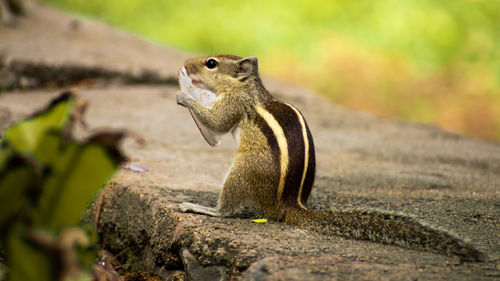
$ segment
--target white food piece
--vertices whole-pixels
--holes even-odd
[[[185,67],[184,66],[179,70],[178,77],[178,81],[181,91],[189,94],[204,106],[211,108],[217,97],[214,93],[209,90],[199,88],[193,85],[191,78],[187,74]]]
[[[195,99],[201,104],[206,107],[211,108],[215,101],[217,97],[214,93],[208,90],[199,88],[193,85],[191,78],[187,74],[185,67],[183,66],[178,73],[178,83],[181,91],[190,95]],[[203,125],[193,113],[189,108],[189,110],[191,115],[199,129],[202,135],[209,145],[213,146],[217,146],[221,140],[221,136],[216,133]]]

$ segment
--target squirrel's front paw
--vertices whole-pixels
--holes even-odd
[[[188,102],[194,99],[190,94],[181,91],[176,94],[176,100],[177,104],[181,105],[182,106],[187,107]]]

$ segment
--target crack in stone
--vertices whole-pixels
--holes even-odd
[[[69,63],[60,65],[16,60],[6,61],[5,58],[0,57],[0,93],[7,91],[27,89],[48,88],[55,88],[79,85],[98,86],[104,86],[112,83],[125,84],[173,85],[177,85],[177,77],[162,77],[155,71],[144,69],[135,73],[131,72],[113,70],[94,66],[87,66]]]

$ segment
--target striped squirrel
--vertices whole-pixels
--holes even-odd
[[[315,212],[307,209],[306,204],[313,185],[315,174],[315,152],[313,139],[304,117],[297,108],[274,98],[263,86],[258,73],[258,62],[256,57],[243,58],[231,55],[215,55],[190,59],[185,62],[184,67],[194,86],[213,92],[217,97],[211,107],[204,106],[183,90],[176,95],[177,103],[189,109],[196,121],[216,134],[239,131],[239,147],[231,168],[224,181],[216,209],[189,203],[180,204],[180,211],[227,217],[234,216],[242,206],[254,206],[266,217],[320,233],[395,245],[413,249],[430,251],[447,255],[456,255],[464,261],[481,261],[485,256],[470,245],[447,233],[422,225],[409,217],[376,211],[353,210],[349,211],[332,210]]]

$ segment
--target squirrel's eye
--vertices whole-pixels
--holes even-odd
[[[214,59],[211,59],[207,60],[205,64],[207,67],[207,68],[211,69],[215,68],[218,64],[218,62]]]

